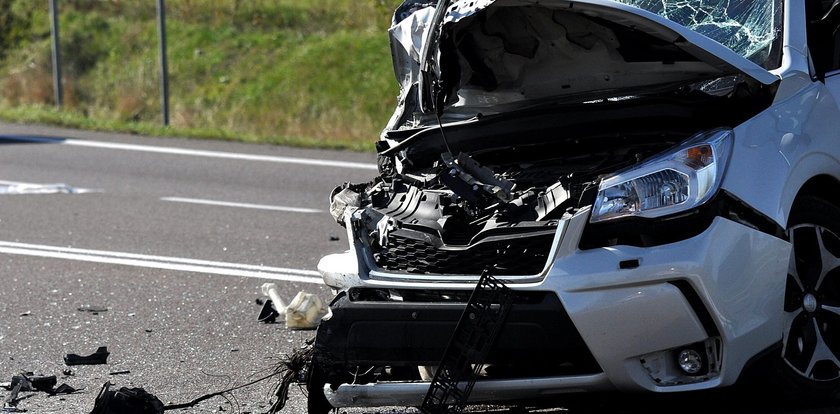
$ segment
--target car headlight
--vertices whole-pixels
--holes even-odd
[[[618,172],[602,180],[590,219],[592,223],[626,217],[636,217],[653,218],[672,214],[698,207],[710,199],[716,192],[720,185],[732,147],[733,133],[732,129],[716,129],[696,134],[675,148],[652,158],[640,164]]]

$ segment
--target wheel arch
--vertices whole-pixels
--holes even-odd
[[[834,176],[827,174],[819,174],[809,179],[800,187],[789,208],[787,217],[789,222],[791,210],[805,197],[811,197],[818,198],[830,203],[836,207],[840,208],[840,179]]]

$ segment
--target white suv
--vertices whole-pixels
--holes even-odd
[[[318,328],[310,387],[310,412],[341,406],[420,405],[438,362],[480,274],[487,271],[516,292],[515,302],[471,392],[470,402],[530,399],[577,391],[614,390],[669,392],[731,386],[753,362],[770,369],[791,390],[822,397],[838,390],[840,381],[840,107],[840,0],[438,0],[409,0],[397,10],[390,33],[395,72],[401,87],[398,108],[377,143],[381,175],[369,183],[341,185],[332,195],[332,214],[347,229],[350,250],[323,258],[318,269],[338,294],[332,305],[333,317]]]

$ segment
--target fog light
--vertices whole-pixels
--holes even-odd
[[[690,375],[695,375],[701,372],[703,368],[703,360],[699,352],[693,349],[684,349],[678,354],[677,361],[680,368],[686,373]]]

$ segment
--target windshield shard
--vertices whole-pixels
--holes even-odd
[[[712,39],[759,65],[767,66],[774,40],[780,35],[780,27],[781,0],[616,0],[616,1],[648,11],[664,17],[689,29]]]

